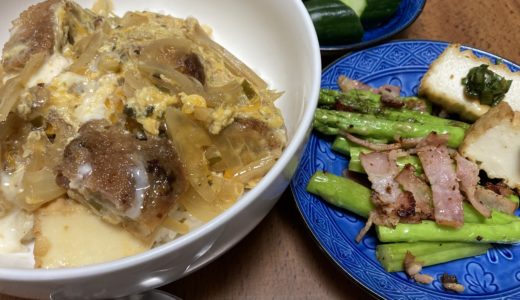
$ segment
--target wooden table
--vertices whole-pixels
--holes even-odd
[[[295,206],[291,191],[287,190],[275,207],[266,218],[255,230],[236,246],[216,261],[187,277],[162,288],[185,299],[359,299],[367,298],[369,294],[359,287],[337,268],[321,250],[305,226]],[[428,0],[423,12],[413,25],[394,39],[430,39],[461,43],[498,54],[520,64],[520,0]],[[13,300],[14,298],[0,295],[0,300]],[[323,61],[332,61],[330,56]]]

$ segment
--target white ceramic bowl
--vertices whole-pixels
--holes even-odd
[[[308,136],[320,85],[321,66],[319,47],[313,25],[300,0],[131,0],[115,0],[115,10],[119,15],[129,10],[146,10],[170,14],[181,17],[194,16],[202,23],[210,25],[214,30],[214,39],[241,59],[267,80],[271,87],[286,92],[277,102],[283,113],[288,131],[289,145],[274,167],[256,187],[245,195],[234,205],[213,220],[198,229],[167,244],[138,255],[107,263],[78,268],[47,270],[0,269],[0,293],[32,298],[48,298],[51,294],[53,299],[72,298],[106,298],[126,295],[157,287],[178,279],[201,267],[217,257],[233,246],[254,228],[266,215],[287,186],[294,172]],[[22,0],[0,1],[0,41],[2,45],[7,39],[11,21],[30,4],[38,1]],[[79,1],[85,7],[91,7],[93,0]]]

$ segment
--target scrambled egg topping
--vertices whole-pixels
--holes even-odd
[[[0,155],[2,159],[0,174],[0,266],[6,265],[3,255],[31,252],[30,243],[36,234],[35,256],[37,267],[55,267],[74,266],[105,261],[141,252],[152,246],[153,237],[133,237],[133,232],[115,224],[106,225],[98,216],[105,202],[84,200],[94,205],[84,207],[72,201],[69,197],[81,203],[81,184],[57,173],[67,147],[81,135],[81,129],[97,120],[102,120],[105,127],[123,128],[121,135],[129,134],[138,141],[168,139],[180,156],[190,187],[174,204],[172,210],[159,214],[163,225],[155,229],[156,243],[162,243],[201,224],[201,220],[209,220],[236,200],[246,188],[254,186],[278,158],[287,141],[283,118],[273,102],[281,95],[268,89],[267,84],[242,63],[208,37],[212,29],[200,25],[194,18],[182,19],[150,12],[129,12],[121,17],[110,14],[111,5],[106,1],[98,1],[95,11],[85,9],[70,0],[48,0],[29,8],[13,23],[12,36],[3,49],[0,95]],[[146,179],[135,190],[141,202],[132,206],[137,218],[146,208],[145,195],[168,192],[171,187],[147,193],[148,177],[171,179],[155,161],[141,161],[139,154],[132,158],[140,167],[137,177]],[[132,246],[130,250],[111,247],[108,254],[96,247],[100,241],[120,240]],[[78,221],[87,222],[97,229],[103,238],[81,233],[87,229],[73,225]],[[76,174],[80,181],[92,174],[92,167],[85,163]],[[76,255],[84,246],[96,255]],[[32,264],[32,257],[23,256],[24,262],[24,266]],[[93,190],[92,195],[106,195],[106,191]],[[193,135],[175,133],[193,129]],[[168,124],[167,115],[178,120]]]

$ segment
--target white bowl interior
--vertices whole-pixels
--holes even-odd
[[[200,250],[188,247],[203,238],[209,241],[205,244],[218,242],[220,249],[216,249],[204,262],[211,260],[235,243],[258,223],[267,213],[288,183],[293,173],[304,143],[308,134],[318,94],[321,71],[319,47],[313,26],[300,0],[261,0],[221,0],[217,1],[197,0],[150,0],[144,1],[114,0],[116,14],[121,15],[128,10],[146,10],[169,14],[178,17],[194,16],[203,24],[209,25],[214,31],[213,38],[247,64],[269,83],[271,87],[284,93],[277,103],[285,119],[289,140],[289,145],[275,166],[256,188],[250,191],[232,207],[212,221],[191,233],[163,246],[139,255],[108,263],[80,268],[53,270],[40,270],[0,269],[0,292],[33,298],[36,292],[52,292],[56,287],[53,281],[65,280],[81,280],[89,276],[121,270],[153,260],[174,251],[195,251],[191,257],[195,259]],[[21,11],[36,1],[24,0],[0,1],[0,40],[2,44],[8,39],[11,20],[17,17]],[[233,238],[233,230],[217,231],[239,214],[247,214],[252,217],[254,224],[244,225],[245,230],[233,229],[238,233]],[[94,1],[82,0],[78,3],[89,8]],[[210,242],[210,233],[218,232],[221,234]],[[263,205],[251,205],[255,202],[266,201]],[[184,268],[176,277],[187,273]]]

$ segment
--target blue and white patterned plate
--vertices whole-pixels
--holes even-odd
[[[424,273],[432,275],[436,279],[432,285],[422,285],[412,282],[403,272],[388,273],[381,266],[375,257],[376,235],[371,231],[359,245],[353,240],[366,221],[350,213],[327,204],[305,190],[308,180],[318,170],[324,170],[339,175],[347,166],[348,160],[332,151],[330,147],[331,140],[312,134],[291,186],[297,206],[312,233],[323,249],[338,266],[353,279],[379,297],[394,299],[455,299],[464,298],[481,299],[520,298],[520,246],[498,245],[483,255],[434,266],[424,268]],[[323,88],[339,89],[336,82],[339,75],[343,74],[376,87],[385,84],[391,84],[401,86],[402,95],[416,95],[420,80],[431,62],[447,47],[448,43],[428,41],[396,41],[368,49],[343,57],[331,65],[323,72],[321,84]],[[446,272],[455,275],[466,288],[462,294],[444,291],[439,281],[440,276]],[[478,56],[488,57],[495,61],[497,56],[479,50],[463,47],[472,50]],[[518,71],[520,67],[506,60],[502,60],[511,70]]]
[[[371,29],[365,30],[362,40],[356,43],[337,45],[320,45],[320,49],[325,52],[332,52],[347,51],[364,48],[375,44],[389,38],[405,29],[415,21],[422,11],[426,1],[424,0],[402,0],[398,9],[392,18],[380,26]]]

